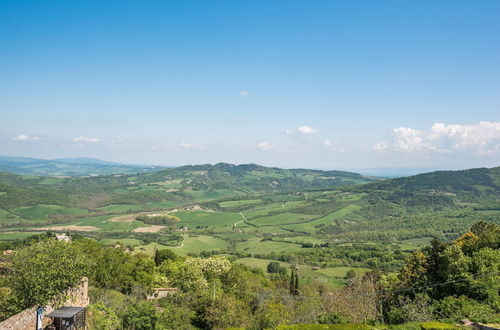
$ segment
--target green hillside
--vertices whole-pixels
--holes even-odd
[[[53,160],[23,157],[0,156],[0,172],[8,172],[25,175],[60,176],[75,176],[98,175],[124,174],[145,173],[161,169],[161,167],[155,166],[149,166],[131,165],[109,162],[91,158],[74,158],[52,159]]]
[[[221,163],[214,165],[200,165],[171,168],[145,174],[70,178],[51,178],[35,176],[23,176],[7,173],[0,173],[0,239],[8,239],[15,233],[26,231],[76,231],[90,237],[108,242],[112,240],[127,242],[130,248],[151,253],[155,244],[170,247],[183,254],[232,254],[239,258],[279,259],[285,262],[298,258],[304,265],[328,267],[360,267],[392,269],[401,264],[408,252],[417,249],[434,237],[449,241],[458,237],[475,223],[482,220],[500,224],[499,168],[432,172],[411,177],[386,180],[377,180],[349,172],[270,168],[252,164],[238,165]],[[173,222],[144,221],[144,215],[173,215],[177,220]]]
[[[52,204],[70,206],[81,206],[86,204],[96,207],[114,204],[125,204],[144,205],[149,202],[173,201],[178,202],[196,202],[223,199],[231,199],[237,196],[265,193],[302,191],[310,189],[331,187],[370,182],[374,179],[350,172],[307,170],[296,169],[290,170],[271,168],[255,165],[235,165],[220,163],[215,165],[200,165],[166,169],[155,172],[130,176],[117,174],[109,176],[66,178],[50,178],[39,176],[24,176],[8,173],[0,173],[0,192],[4,192],[0,199],[0,207],[4,209],[41,204]]]

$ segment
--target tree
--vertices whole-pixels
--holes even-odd
[[[210,295],[206,295],[198,301],[197,308],[197,313],[195,321],[196,325],[205,329],[237,327],[246,327],[250,326],[251,314],[250,306],[246,302],[239,299],[233,295],[223,293],[214,298]]]
[[[119,328],[120,324],[120,319],[116,315],[113,310],[107,307],[102,303],[101,302],[87,306],[87,319],[88,325],[90,329],[103,330],[114,330]]]
[[[292,269],[290,281],[290,294],[293,295],[298,295],[299,293],[299,289],[298,291],[299,286],[298,269],[299,268],[295,265],[291,267]]]
[[[350,286],[354,283],[354,281],[356,278],[356,271],[355,273],[354,269],[350,269],[346,274],[344,278],[345,278],[346,282],[347,285]]]
[[[280,270],[280,266],[279,262],[275,261],[271,261],[267,266],[267,272],[270,273],[278,273]]]
[[[19,307],[24,308],[28,308],[34,306],[44,306],[50,301],[54,299],[56,304],[65,300],[64,293],[66,290],[78,284],[81,278],[89,273],[89,268],[90,264],[89,260],[75,244],[71,242],[63,242],[52,239],[48,239],[32,245],[21,250],[14,255],[12,265],[12,271],[8,279],[8,283],[18,301]]]
[[[204,290],[208,287],[208,283],[203,275],[203,271],[198,263],[192,263],[188,264],[183,261],[179,261],[165,260],[159,268],[159,271],[167,278],[169,285],[176,287],[184,291],[200,291]]]
[[[133,330],[151,330],[155,329],[158,317],[156,310],[153,304],[148,302],[141,302],[143,303],[133,304],[128,306],[124,313],[123,318],[123,325],[124,329]]]
[[[290,308],[282,303],[273,301],[264,301],[258,308],[255,313],[253,320],[253,328],[258,329],[274,329],[279,325],[288,323],[290,319]]]
[[[195,316],[195,312],[186,306],[180,305],[166,301],[161,303],[161,306],[163,310],[159,316],[156,325],[158,329],[194,329],[191,323]]]
[[[156,266],[160,266],[164,260],[172,260],[174,261],[179,260],[179,256],[176,255],[172,250],[168,249],[163,249],[161,250],[156,250],[155,253],[154,260],[156,264]]]

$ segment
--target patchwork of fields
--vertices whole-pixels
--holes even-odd
[[[241,167],[224,164],[211,167],[201,166],[187,167],[181,171],[175,169],[132,176],[120,176],[66,179],[0,174],[0,240],[22,239],[40,231],[75,232],[96,239],[107,245],[120,244],[134,253],[154,253],[155,249],[170,248],[180,255],[205,255],[218,254],[231,255],[244,263],[263,268],[272,260],[279,259],[285,266],[298,262],[304,280],[326,280],[332,283],[340,284],[347,271],[352,268],[362,271],[370,268],[393,269],[401,264],[408,252],[420,248],[436,236],[442,239],[453,239],[477,221],[482,220],[499,223],[498,196],[492,188],[480,190],[481,198],[476,198],[469,188],[463,191],[450,186],[448,178],[442,189],[447,194],[436,194],[424,178],[425,186],[408,189],[403,185],[416,184],[410,180],[393,181],[351,186],[346,184],[361,183],[364,179],[356,175],[334,176],[340,185],[333,187],[323,187],[329,172],[298,170],[283,170],[258,167]],[[486,198],[483,191],[493,191]]]

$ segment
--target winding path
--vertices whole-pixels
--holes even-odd
[[[182,240],[180,245],[173,248],[182,248],[184,244],[184,237],[182,236],[183,239]]]
[[[244,212],[240,212],[240,216],[241,215],[243,220],[240,221],[235,223],[233,226],[235,228],[236,228],[238,224],[243,222],[247,221],[247,220],[244,214],[242,213]]]

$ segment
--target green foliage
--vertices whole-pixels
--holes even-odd
[[[329,312],[321,314],[318,318],[318,323],[321,324],[344,324],[348,323],[348,319],[345,316],[340,313],[336,311],[331,311],[333,312]]]
[[[184,291],[202,291],[208,287],[207,281],[203,275],[203,272],[200,265],[195,263],[187,264],[182,261],[165,260],[159,268],[160,273],[167,277],[168,282],[171,286],[176,287]]]
[[[420,323],[421,329],[424,330],[440,330],[453,329],[457,329],[457,327],[449,324],[437,322],[433,321],[435,322],[424,322]]]
[[[197,304],[196,313],[195,324],[199,327],[207,329],[237,327],[245,327],[249,325],[251,321],[251,311],[248,305],[243,301],[230,294],[222,294],[214,299],[207,297],[202,298]]]
[[[396,302],[390,309],[387,314],[387,318],[389,323],[395,324],[399,324],[416,321],[417,322],[429,321],[433,319],[433,315],[434,311],[431,305],[431,299],[427,295],[423,294],[417,294],[413,299],[406,297],[399,297],[399,301]]]
[[[299,324],[295,325],[281,325],[276,328],[278,330],[324,330],[322,329],[329,330],[370,330],[375,328],[368,325],[362,324],[320,324],[322,325],[314,324]]]
[[[160,250],[156,250],[155,252],[154,259],[156,266],[160,266],[165,260],[170,260],[175,261],[179,260],[179,256],[176,255],[172,250],[168,249],[164,249]]]
[[[439,319],[446,319],[456,321],[465,318],[475,319],[485,322],[499,321],[498,314],[500,307],[500,251],[498,247],[500,229],[497,225],[480,222],[472,227],[470,232],[466,233],[453,242],[448,244],[433,240],[432,245],[421,252],[413,253],[399,273],[399,293],[394,297],[390,298],[386,308],[386,318],[389,322],[398,323],[409,321],[423,321],[419,315],[428,316],[433,315]],[[436,300],[431,303],[429,296]]]
[[[267,266],[267,272],[270,273],[278,273],[280,269],[281,266],[280,266],[279,262],[275,261],[271,261]]]
[[[95,303],[97,304],[92,304],[87,307],[87,324],[90,329],[101,330],[112,330],[119,329],[120,325],[120,320],[113,310],[107,307],[102,303]]]
[[[253,327],[259,329],[271,329],[275,328],[281,324],[285,324],[289,322],[291,317],[291,308],[280,302],[272,301],[266,301],[260,305],[255,313],[253,323]]]
[[[157,329],[181,329],[185,330],[190,329],[194,329],[194,327],[191,323],[193,322],[195,316],[195,312],[188,307],[182,305],[178,305],[168,301],[165,301],[161,303],[162,312],[158,316],[157,323],[156,325]]]
[[[176,225],[179,220],[179,218],[170,215],[152,216],[144,214],[142,215],[137,215],[135,219],[142,222],[146,224],[157,225],[162,225],[171,226]]]
[[[122,316],[123,322],[123,328],[129,330],[152,330],[156,329],[158,317],[155,306],[149,302],[140,302],[142,303],[133,304],[129,305]]]
[[[134,290],[142,291],[144,295],[151,290],[154,285],[155,279],[155,264],[153,260],[145,255],[139,254],[132,255],[124,252],[122,250],[108,247],[102,247],[96,242],[86,239],[78,242],[79,245],[86,254],[92,257],[93,266],[90,275],[90,282],[97,287],[109,289],[114,289],[129,294]]]
[[[473,299],[468,298],[465,296],[456,297],[448,296],[443,299],[438,301],[435,301],[434,306],[436,317],[439,319],[451,320],[457,322],[466,318],[476,322],[491,322],[496,323],[500,322],[500,316],[492,307],[487,304],[481,303]]]
[[[16,297],[19,307],[26,308],[37,305],[43,306],[50,302],[53,298],[59,295],[66,290],[78,284],[81,278],[89,273],[89,259],[76,244],[69,242],[58,241],[54,239],[47,239],[36,243],[17,252],[14,256],[12,262],[12,268],[7,282]],[[59,301],[63,298],[59,296]]]

